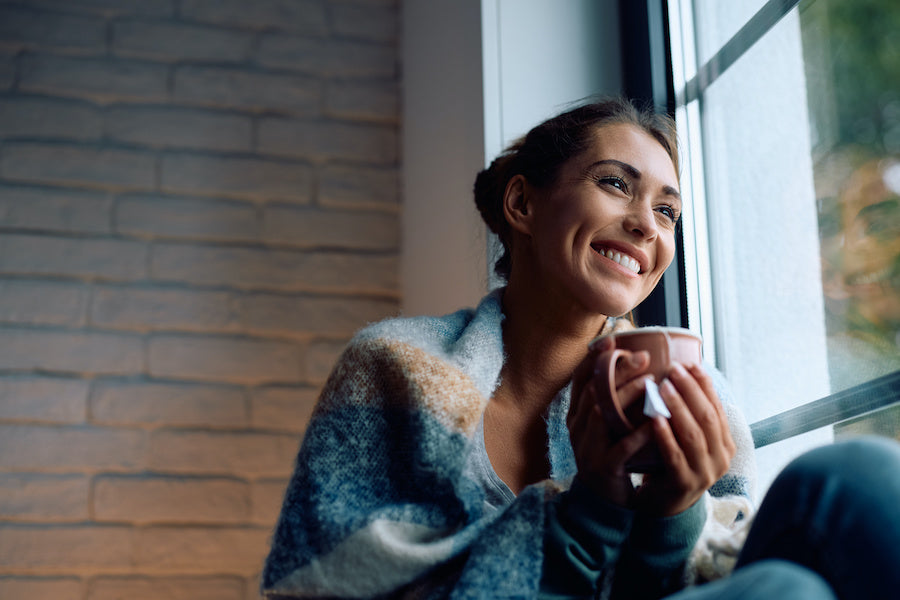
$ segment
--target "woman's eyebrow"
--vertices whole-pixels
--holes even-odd
[[[614,165],[626,172],[632,179],[640,180],[642,175],[638,169],[627,163],[614,159],[605,159],[596,161],[589,166],[587,170],[589,171],[600,165]],[[670,196],[681,201],[681,196],[679,191],[675,188],[665,184],[662,189],[664,195]]]

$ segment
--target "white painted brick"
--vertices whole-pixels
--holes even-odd
[[[0,5],[0,38],[5,42],[18,42],[43,49],[52,48],[97,52],[106,51],[106,25],[103,19],[86,16],[80,16],[36,10],[30,6],[16,6]]]
[[[252,145],[252,120],[248,117],[202,110],[166,107],[130,106],[124,105],[108,109],[106,120],[106,131],[110,139],[152,147],[171,148],[211,149],[219,151],[248,151]]]
[[[297,120],[274,117],[262,118],[259,125],[258,148],[260,152],[280,156],[322,161],[333,159],[358,161],[376,164],[395,164],[398,159],[399,140],[396,127],[317,120]]]
[[[11,421],[29,421],[76,424],[85,422],[89,384],[86,380],[58,378],[22,376],[0,376],[0,419]]]
[[[86,321],[88,298],[88,290],[86,286],[79,284],[26,280],[0,280],[0,322],[9,323],[54,325],[74,327],[83,326]]]
[[[146,435],[144,431],[94,427],[57,427],[30,425],[0,425],[0,468],[22,470],[69,471],[76,469],[135,469],[143,467],[147,444]]]
[[[67,97],[80,97],[102,102],[129,100],[134,101],[163,101],[168,97],[167,87],[168,67],[164,65],[127,60],[84,58],[38,55],[21,56],[19,90],[26,92],[47,93]]]
[[[346,78],[354,77],[363,78],[394,78],[398,71],[398,60],[396,48],[390,45],[344,40],[313,38],[303,38],[275,33],[261,35],[257,58],[259,63],[267,67],[293,70],[325,77]]]
[[[292,332],[302,336],[317,335],[327,335],[348,337],[367,324],[397,314],[400,308],[397,300],[350,297],[290,297],[281,295],[253,294],[241,300],[243,318],[248,330],[256,333],[277,335]]]
[[[290,434],[182,431],[158,430],[152,433],[149,460],[150,467],[160,472],[175,474],[220,475],[254,477],[289,477],[299,444],[298,436]]]
[[[288,480],[266,480],[252,483],[252,507],[253,523],[274,528],[281,508]]]
[[[83,102],[70,100],[12,96],[0,99],[0,135],[4,138],[29,137],[82,140],[99,140],[102,133],[102,115],[100,109]],[[0,13],[0,24],[3,18]]]
[[[115,214],[115,227],[117,232],[144,237],[162,237],[204,240],[237,241],[251,242],[260,240],[260,219],[255,206],[240,202],[209,200],[160,196],[135,195],[120,197]]]
[[[51,475],[6,473],[0,475],[0,520],[10,520],[52,522],[57,521],[83,521],[89,518],[88,506],[89,488],[88,477],[83,475]]]
[[[79,0],[75,3],[71,0],[28,0],[29,6],[53,9],[59,9],[69,12],[79,12],[89,14],[99,14],[105,16],[130,15],[141,15],[162,17],[175,15],[175,0]]]
[[[253,390],[251,398],[252,427],[263,429],[282,430],[299,433],[305,430],[319,396],[319,390],[315,388],[278,386],[258,388]]]
[[[53,571],[57,574],[78,574],[88,569],[131,569],[135,558],[135,546],[134,533],[130,528],[114,526],[66,525],[53,526],[2,524],[0,528],[0,570],[34,570],[43,569]]]
[[[372,212],[323,210],[315,208],[272,206],[265,209],[263,215],[263,239],[268,242],[308,247],[340,248],[360,250],[398,250],[400,245],[400,216],[381,212]]]
[[[383,208],[394,209],[399,208],[399,174],[396,168],[382,168],[352,167],[333,165],[326,165],[319,168],[318,205],[354,208]]]
[[[309,166],[290,162],[248,158],[217,157],[211,156],[168,154],[162,159],[162,179],[161,186],[163,191],[176,194],[205,195],[263,201],[280,201],[305,204],[310,201],[312,185],[312,174]]]
[[[311,344],[307,352],[307,359],[306,370],[312,382],[320,383],[324,383],[333,370],[338,359],[346,346],[347,341],[321,340]]]
[[[372,255],[337,252],[267,251],[255,249],[226,247],[197,247],[172,244],[161,244],[153,246],[151,272],[154,278],[163,281],[180,281],[194,284],[225,285],[245,289],[265,289],[291,291],[335,291],[343,293],[379,293],[396,294],[399,287],[399,264],[397,255]]]
[[[137,381],[112,381],[96,381],[91,394],[90,405],[92,423],[114,425],[165,425],[177,427],[244,427],[247,423],[247,412],[244,393],[240,388],[219,385],[179,384]]]
[[[48,370],[66,373],[89,374],[137,374],[143,371],[143,341],[137,336],[90,332],[3,328],[0,332],[0,369],[27,370]]]
[[[25,187],[0,185],[0,223],[9,228],[76,233],[108,233],[111,229],[112,196],[105,192],[70,190],[55,188]]]
[[[326,34],[327,21],[323,3],[317,0],[256,0],[252,2],[241,0],[182,0],[180,13],[183,17],[214,24],[258,30],[281,30],[306,34]]]
[[[125,577],[98,577],[91,580],[88,589],[87,600],[242,600],[244,591],[244,582],[242,578],[225,576],[213,577],[150,577],[129,576]]]
[[[333,30],[338,35],[379,42],[396,42],[399,23],[399,15],[395,6],[389,3],[365,4],[339,2],[331,1],[329,5]]]
[[[231,573],[249,576],[258,572],[268,551],[268,539],[271,533],[269,528],[233,527],[171,527],[160,526],[145,528],[137,531],[137,566],[142,569],[153,569],[161,572],[210,574]]]
[[[223,478],[194,478],[144,475],[136,476],[98,476],[93,485],[92,503],[94,519],[98,521],[115,521],[139,524],[156,523],[185,523],[204,524],[223,523],[238,524],[248,521],[251,509],[249,485],[245,482]]]
[[[174,98],[179,101],[218,107],[224,107],[258,111],[276,111],[300,115],[313,115],[318,113],[322,96],[321,84],[317,79],[291,74],[280,74],[236,68],[208,67],[186,65],[176,67],[174,81]]]
[[[75,578],[12,576],[0,577],[0,598],[15,600],[23,599],[32,600],[83,600],[84,586],[80,580]]]
[[[278,341],[206,336],[159,335],[149,339],[148,360],[150,374],[155,376],[191,380],[199,380],[251,384],[274,382],[294,383],[301,380],[302,348],[297,344]]]
[[[341,118],[390,122],[399,122],[400,108],[399,92],[396,82],[392,81],[365,82],[349,81],[336,81],[329,83],[326,89],[326,98],[325,102],[327,114]]]
[[[155,185],[156,157],[148,152],[95,146],[44,144],[22,142],[5,144],[0,159],[0,176],[9,180],[40,183],[75,184],[111,189],[152,189]]]
[[[57,275],[75,277],[129,280],[145,278],[147,271],[147,248],[143,243],[123,240],[88,239],[6,234],[0,234],[0,273],[20,275]]]
[[[252,38],[251,33],[168,21],[154,21],[130,19],[113,22],[112,47],[114,53],[125,56],[173,61],[191,61],[238,62],[246,60],[250,53]]]
[[[158,288],[105,286],[95,289],[90,310],[90,318],[93,325],[102,327],[137,331],[170,330],[220,332],[237,332],[240,328],[240,316],[232,294],[225,292]]]

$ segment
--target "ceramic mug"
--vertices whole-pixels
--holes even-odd
[[[643,413],[644,400],[643,395],[628,403],[619,397],[615,378],[616,363],[627,352],[647,351],[650,356],[650,364],[647,373],[654,375],[656,383],[660,383],[667,376],[672,365],[677,362],[685,365],[700,364],[702,353],[702,338],[688,329],[676,327],[660,327],[652,326],[611,334],[614,344],[612,348],[602,353],[597,360],[597,373],[607,373],[608,393],[601,400],[601,408],[613,440],[620,439],[636,429],[648,419]],[[635,453],[625,465],[630,472],[649,472],[661,468],[661,457],[654,441]]]

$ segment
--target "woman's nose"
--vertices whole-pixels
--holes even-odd
[[[658,235],[658,225],[652,209],[649,205],[635,200],[626,215],[623,224],[624,228],[630,233],[646,239],[651,239]]]

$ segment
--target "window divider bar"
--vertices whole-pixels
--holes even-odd
[[[895,372],[783,412],[751,424],[751,430],[755,447],[758,448],[802,434],[900,402],[900,370]]]
[[[685,105],[699,98],[708,87],[717,79],[782,18],[802,0],[770,0],[761,9],[704,64],[699,68],[697,74],[685,84],[684,94],[680,95]]]

